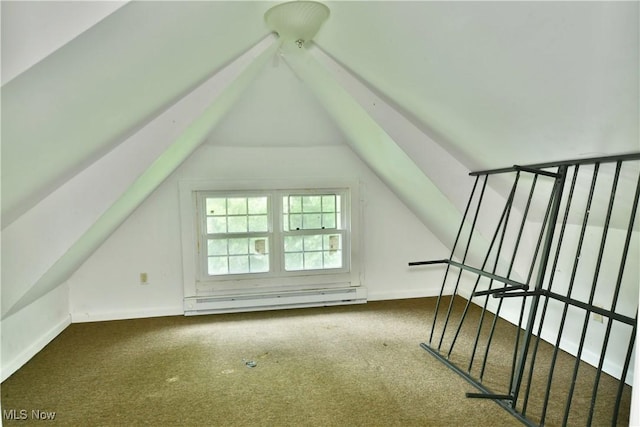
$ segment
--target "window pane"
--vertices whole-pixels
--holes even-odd
[[[304,270],[313,269],[322,269],[322,252],[304,252]]]
[[[290,271],[303,270],[303,253],[285,253],[285,270]]]
[[[208,239],[208,245],[209,255],[215,255],[208,258],[208,274],[213,275],[239,274],[269,272],[269,247],[267,238],[257,238],[243,239]],[[227,250],[227,246],[230,255],[225,257]]]
[[[217,275],[228,274],[228,257],[208,257],[208,275]]]
[[[336,217],[335,213],[332,213],[328,214],[323,214],[322,217],[322,227],[329,229],[336,228]]]
[[[284,248],[285,252],[301,252],[303,249],[303,236],[286,236],[284,242]]]
[[[227,233],[227,217],[207,217],[207,234],[220,233]]]
[[[269,272],[269,259],[267,255],[253,255],[249,257],[250,265],[250,272],[254,273]]]
[[[227,215],[247,215],[247,198],[227,198]]]
[[[249,273],[249,257],[245,255],[246,256],[229,256],[229,274],[236,274]]]
[[[336,212],[336,197],[333,195],[328,195],[326,196],[322,196],[322,211],[325,212]]]
[[[219,215],[223,216],[226,215],[226,198],[206,198],[206,215]]]
[[[209,275],[218,275],[260,273],[269,273],[272,266],[270,262],[271,251],[270,240],[271,233],[280,231],[279,227],[273,228],[270,196],[257,196],[209,197],[205,196],[201,216],[205,221],[206,235],[202,236],[201,244],[205,245],[207,260],[206,269]],[[304,191],[303,194],[293,195],[280,193],[282,206],[280,222],[285,233],[276,239],[280,246],[275,255],[283,258],[285,271],[336,269],[344,267],[344,252],[341,227],[341,197],[328,191],[318,192]],[[218,236],[235,232],[235,236]],[[298,233],[294,230],[307,230]],[[307,233],[318,233],[313,236]]]
[[[227,255],[227,239],[209,239],[208,242],[207,255]]]
[[[342,253],[342,237],[339,233],[334,235],[285,236],[284,241],[285,259],[285,270],[289,271],[304,270],[332,269],[343,267]]]
[[[236,239],[228,239],[229,254],[232,255],[248,254],[248,239],[244,238],[240,238]]]
[[[284,204],[283,218],[285,226],[283,227],[285,231],[296,230],[331,229],[340,227],[339,218],[337,218],[339,209],[339,199],[338,195],[327,194],[323,195],[288,196],[283,199]]]
[[[289,230],[296,230],[301,229],[303,228],[302,221],[302,215],[300,214],[290,214],[289,217]]]
[[[308,213],[321,212],[321,202],[322,196],[302,196],[302,202],[303,212]]]
[[[267,215],[267,197],[252,197],[248,199],[248,214],[262,214]]]
[[[322,225],[321,218],[322,218],[320,214],[303,214],[303,226],[302,228],[306,230],[311,229],[321,229]]]
[[[228,217],[228,232],[233,233],[240,233],[248,231],[247,218],[246,216],[241,216],[237,217]]]
[[[334,268],[342,268],[342,251],[324,251],[323,254],[323,266],[325,269]]]
[[[321,251],[322,249],[322,235],[314,235],[310,236],[304,236],[304,251]]]
[[[268,219],[267,215],[255,215],[248,217],[248,228],[250,232],[268,232]]]
[[[289,213],[301,213],[302,211],[302,197],[298,196],[289,196]]]

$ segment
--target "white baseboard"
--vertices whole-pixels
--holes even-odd
[[[621,378],[623,367],[622,365],[614,362],[609,359],[605,358],[602,369],[606,373],[618,379]],[[582,361],[596,368],[597,368],[600,361],[600,354],[584,348],[583,349],[581,356]],[[578,342],[573,341],[563,336],[560,345],[561,349],[575,357],[578,352],[579,346]],[[625,379],[625,383],[629,385],[633,385],[634,366],[630,366]],[[554,345],[554,344],[558,336],[541,336],[542,339]]]
[[[182,315],[184,314],[182,307],[167,307],[165,308],[161,308],[127,311],[115,311],[92,313],[71,313],[71,322],[76,323],[95,322],[102,321],[121,320],[143,318]]]
[[[280,292],[271,292],[217,296],[217,295],[184,297],[184,315],[191,315],[260,311],[297,308],[317,307],[341,305],[362,304],[367,302],[367,289],[363,287],[348,287],[344,288],[329,288]]]
[[[368,297],[368,301],[379,301],[386,300],[405,299],[418,298],[433,297],[437,297],[439,294],[439,289],[433,290],[418,289],[416,290],[385,290],[383,291],[369,290]]]
[[[620,380],[623,366],[608,359],[604,359],[602,371]],[[565,336],[563,336],[559,347],[564,351],[574,356],[577,354],[579,346],[577,342],[572,341]],[[588,349],[583,349],[581,356],[582,361],[592,366],[597,368],[600,359],[600,355],[593,352]],[[554,346],[558,335],[551,335],[542,333],[541,339]],[[633,383],[634,368],[632,365],[626,374],[625,383],[629,385]],[[458,289],[458,295],[468,300],[471,295],[471,291],[464,289]],[[506,317],[500,316],[503,319],[517,326],[517,324]],[[491,303],[487,310],[492,312],[496,312]]]
[[[1,377],[0,381],[4,381],[8,378],[32,358],[71,324],[71,316],[68,316],[49,330],[12,360],[5,364],[3,360],[1,372]]]

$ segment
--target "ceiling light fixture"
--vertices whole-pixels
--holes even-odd
[[[300,48],[304,47],[305,42],[312,40],[319,30],[324,21],[329,17],[330,11],[328,7],[321,3],[313,1],[292,1],[294,2],[283,3],[271,8],[265,13],[264,18],[267,25],[272,31],[276,32],[283,41],[293,42]]]

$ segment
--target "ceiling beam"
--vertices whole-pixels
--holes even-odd
[[[184,131],[122,194],[46,271],[41,277],[32,284],[14,283],[8,280],[9,287],[3,279],[2,298],[2,318],[9,316],[28,305],[66,281],[73,273],[179,165],[184,161],[204,142],[211,131],[217,125],[273,56],[279,45],[273,36],[268,36],[252,50],[255,58],[220,94],[210,106],[195,120]]]

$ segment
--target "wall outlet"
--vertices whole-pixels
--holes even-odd
[[[144,285],[148,284],[148,276],[146,272],[142,272],[144,273],[140,273],[140,284],[144,284]]]

